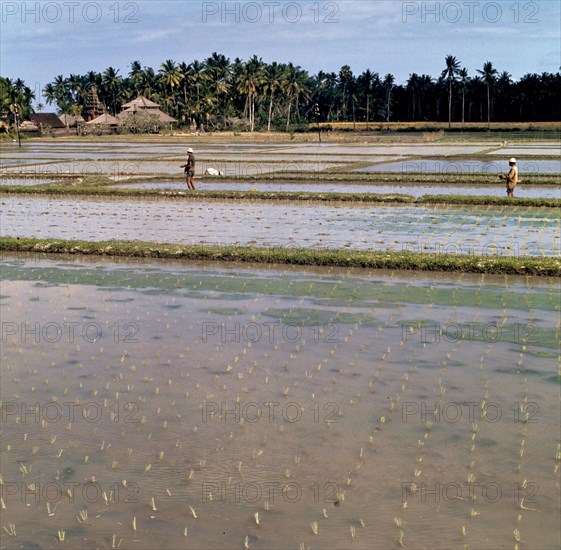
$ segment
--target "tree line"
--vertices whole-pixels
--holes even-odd
[[[342,66],[338,73],[320,71],[313,75],[293,63],[266,63],[255,55],[246,61],[237,58],[232,62],[226,56],[215,52],[205,60],[177,63],[170,59],[163,62],[157,71],[136,61],[131,62],[128,74],[122,75],[112,66],[102,72],[90,71],[83,75],[58,76],[43,87],[42,94],[47,104],[56,106],[58,113],[81,114],[88,92],[94,85],[102,103],[110,114],[117,114],[124,103],[142,95],[155,102],[183,125],[205,126],[210,129],[225,129],[237,124],[251,130],[287,130],[299,124],[321,122],[399,122],[433,121],[489,123],[493,121],[524,122],[561,120],[561,73],[528,73],[515,82],[507,71],[499,72],[489,60],[471,74],[453,55],[446,55],[442,72],[436,78],[426,74],[412,73],[404,84],[396,84],[393,74],[381,75],[369,69],[355,75],[349,65]],[[0,77],[0,96],[2,115],[10,117],[16,104],[22,116],[33,112],[34,94],[21,79],[12,80]],[[46,108],[42,103],[37,103],[36,111]]]

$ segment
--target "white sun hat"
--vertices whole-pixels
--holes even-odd
[[[190,146],[187,150],[188,153],[193,153],[193,150]]]
[[[515,158],[514,157],[509,159],[509,163],[515,163],[516,165],[516,161],[517,162]]]

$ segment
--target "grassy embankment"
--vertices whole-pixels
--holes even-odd
[[[561,276],[561,259],[545,257],[483,256],[382,251],[319,250],[280,247],[273,248],[167,244],[117,240],[98,242],[70,240],[0,237],[0,252],[13,252],[64,254],[97,255],[117,257],[152,258],[160,258],[281,264],[415,270],[450,272],[460,272],[547,276]]]
[[[191,200],[221,200],[292,201],[341,202],[376,203],[424,205],[488,205],[557,208],[561,207],[561,199],[543,198],[520,198],[510,199],[504,196],[437,195],[426,195],[417,198],[404,194],[347,193],[327,192],[297,192],[214,190],[198,190],[194,191],[167,189],[139,189],[113,188],[106,185],[85,185],[75,186],[50,184],[33,186],[0,186],[0,196],[13,195],[37,195],[85,197],[106,197],[138,199],[149,198]]]

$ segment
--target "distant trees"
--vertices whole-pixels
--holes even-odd
[[[207,59],[179,63],[170,59],[164,61],[156,71],[137,60],[131,61],[129,73],[122,76],[117,68],[109,67],[101,73],[90,71],[85,74],[58,75],[42,89],[45,104],[55,106],[59,113],[80,112],[84,105],[89,89],[95,85],[100,100],[111,114],[117,114],[125,103],[141,94],[161,105],[163,109],[186,125],[205,125],[209,128],[225,128],[237,125],[252,131],[263,129],[289,130],[299,124],[319,120],[324,122],[343,121],[387,122],[428,120],[433,121],[469,122],[514,121],[536,121],[559,120],[561,116],[561,73],[527,74],[515,82],[507,71],[498,72],[491,61],[485,62],[472,78],[456,57],[450,54],[445,57],[445,67],[437,79],[425,74],[412,73],[404,84],[397,84],[392,73],[382,78],[370,68],[355,76],[349,65],[343,65],[338,72],[319,72],[314,76],[293,63],[266,63],[255,55],[245,61],[238,58],[232,60],[214,51]],[[16,101],[23,116],[32,111],[33,94],[21,80],[12,81],[4,78],[0,82],[0,93],[3,113]]]
[[[0,118],[12,124],[15,122],[15,115],[17,114],[20,120],[22,120],[33,112],[32,102],[35,98],[34,92],[25,84],[23,80],[19,79],[12,80],[4,77],[0,77]]]

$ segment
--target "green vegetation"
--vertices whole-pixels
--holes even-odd
[[[490,128],[491,121],[510,122],[516,120],[523,122],[558,121],[561,116],[557,91],[561,86],[561,73],[526,74],[515,82],[507,70],[498,71],[489,60],[480,69],[461,67],[462,62],[451,55],[446,55],[444,72],[435,78],[425,74],[412,73],[406,82],[398,84],[392,74],[382,75],[368,68],[356,76],[349,65],[343,65],[338,72],[319,71],[315,76],[294,63],[265,62],[255,54],[245,61],[238,58],[233,61],[215,51],[208,59],[176,62],[168,58],[156,69],[142,65],[139,60],[131,61],[128,75],[119,74],[120,69],[109,66],[103,72],[89,71],[84,74],[59,75],[44,86],[42,93],[47,104],[56,104],[59,113],[80,113],[84,107],[89,90],[95,87],[106,110],[115,116],[127,101],[142,95],[155,102],[184,125],[209,130],[247,130],[318,131],[318,123],[339,124],[366,125],[366,130],[387,131],[389,123],[396,120],[415,124],[431,120],[435,125],[454,122],[464,130],[469,123],[478,123],[481,129]],[[26,87],[19,78],[15,83],[5,78],[7,88]],[[24,95],[20,107],[30,109],[31,98]]]
[[[295,249],[287,248],[270,248],[194,245],[184,245],[115,240],[98,242],[71,240],[0,237],[0,251],[10,252],[59,253],[150,258],[163,258],[280,264],[313,265],[368,268],[484,273],[548,276],[561,276],[561,259],[545,257],[477,256],[442,254],[429,254],[405,252]]]

